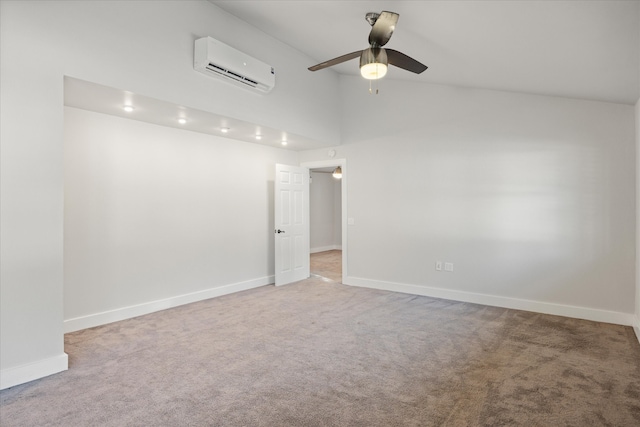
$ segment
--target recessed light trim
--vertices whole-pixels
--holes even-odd
[[[184,118],[179,118],[178,121],[178,123],[182,125],[186,124],[187,120]]]
[[[132,112],[134,109],[134,107],[130,105],[126,105],[122,107],[125,112]]]
[[[222,127],[221,129],[220,127],[220,131],[223,133],[228,133],[230,129],[231,128],[226,127]]]

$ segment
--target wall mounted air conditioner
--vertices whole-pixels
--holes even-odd
[[[275,72],[274,68],[236,49],[210,37],[204,37],[195,41],[194,64],[194,69],[207,75],[217,77],[244,87],[267,93],[271,91],[275,85]]]

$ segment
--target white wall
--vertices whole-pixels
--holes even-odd
[[[159,126],[77,109],[65,107],[64,316],[67,331],[76,330],[152,311],[159,305],[166,307],[215,295],[273,283],[273,176],[275,163],[298,164],[295,152]]]
[[[636,150],[636,230],[636,244],[635,248],[636,254],[636,275],[635,316],[635,332],[640,342],[640,248],[640,171],[640,97],[635,106],[635,128],[636,142],[635,146]],[[638,70],[638,80],[640,83],[640,67]],[[640,26],[638,29],[638,37],[640,41]],[[638,14],[640,19],[640,8],[638,8]]]
[[[388,80],[380,83],[380,96],[368,95],[366,83],[356,77],[343,76],[340,83],[344,106],[342,132],[344,145],[336,148],[337,156],[349,159],[348,216],[356,221],[348,230],[349,284],[355,284],[608,321],[631,324],[634,311],[634,237],[635,221],[634,166],[634,110],[632,106],[500,92],[466,89]],[[327,159],[327,149],[301,153],[301,162]],[[437,260],[454,263],[454,272],[436,272],[433,265]]]
[[[310,188],[310,248],[312,253],[341,248],[341,192],[340,181],[333,178],[331,174],[311,171],[312,182]]]
[[[636,316],[635,321],[635,331],[638,338],[640,341],[640,249],[640,171],[640,98],[635,107],[636,146],[636,297],[635,312]]]
[[[1,296],[0,388],[66,369],[67,363],[63,348],[63,77],[70,76],[166,101],[276,128],[332,144],[339,143],[337,80],[335,73],[311,74],[305,69],[312,60],[205,1],[92,1],[88,2],[56,1],[0,2],[0,58],[1,222]],[[268,96],[261,96],[195,72],[192,65],[193,41],[208,34],[277,67],[277,86]]]

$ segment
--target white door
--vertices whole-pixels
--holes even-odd
[[[309,262],[310,258],[308,213],[309,205],[309,172],[308,168],[280,164],[276,164],[275,179],[275,230],[275,285],[282,285],[308,278],[310,274]]]

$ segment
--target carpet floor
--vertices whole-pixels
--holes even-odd
[[[640,346],[632,328],[628,327],[349,286],[317,274],[304,281],[282,287],[266,286],[65,335],[65,348],[70,360],[70,370],[0,392],[0,426],[17,426],[577,426],[640,426]]]

